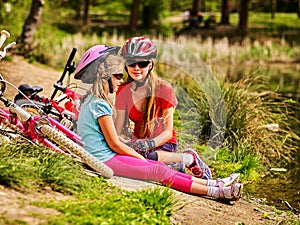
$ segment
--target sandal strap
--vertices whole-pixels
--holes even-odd
[[[224,191],[223,186],[224,188],[224,182],[219,178],[218,177],[217,181],[219,185],[219,197],[222,199],[224,199]]]
[[[217,178],[216,181],[217,186],[224,185],[224,181],[220,178]]]

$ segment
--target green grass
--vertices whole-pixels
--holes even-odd
[[[71,159],[51,151],[42,147],[36,147],[32,145],[11,143],[11,144],[0,147],[0,184],[16,189],[23,192],[32,191],[40,192],[46,188],[62,193],[70,198],[59,200],[40,200],[29,203],[40,207],[51,208],[58,210],[59,214],[55,215],[49,215],[46,219],[48,224],[168,224],[172,209],[175,203],[172,194],[168,188],[161,188],[159,187],[135,192],[125,191],[114,186],[105,179],[101,177],[94,177],[86,175],[83,171],[82,165],[77,163]],[[5,224],[27,224],[23,221],[9,221],[4,218],[0,218],[0,222],[5,222]],[[40,215],[33,214],[30,216],[38,218]]]
[[[275,13],[275,17],[273,20],[270,13],[254,12],[249,12],[248,22],[248,26],[250,29],[253,28],[259,28],[263,30],[269,31],[270,30],[274,30],[280,31],[283,27],[286,29],[291,30],[300,29],[299,18],[298,18],[296,13]],[[230,16],[230,24],[233,25],[237,25],[238,23],[238,14],[236,13],[231,13]]]

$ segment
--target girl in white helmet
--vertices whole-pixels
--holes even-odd
[[[153,42],[147,38],[143,37],[132,37],[123,44],[121,51],[121,55],[125,60],[125,69],[128,75],[123,85],[121,85],[117,93],[115,106],[117,115],[115,121],[115,125],[118,133],[122,138],[122,132],[127,130],[126,125],[128,120],[133,121],[134,127],[131,136],[131,140],[126,143],[149,159],[163,162],[169,165],[179,165],[179,171],[183,172],[185,168],[189,169],[195,177],[207,179],[211,179],[212,175],[210,169],[200,158],[196,151],[192,149],[188,149],[181,153],[176,153],[178,143],[176,139],[176,135],[173,126],[173,115],[177,102],[175,94],[172,87],[168,82],[157,77],[153,70],[154,64],[153,59],[156,58],[157,50]]]

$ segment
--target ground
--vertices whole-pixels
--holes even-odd
[[[205,197],[193,196],[179,192],[174,191],[175,196],[178,200],[170,222],[172,224],[180,224],[184,225],[197,224],[213,225],[220,224],[224,225],[231,224],[243,224],[247,225],[262,224],[289,224],[287,221],[286,213],[279,215],[272,211],[271,208],[260,204],[259,199],[255,199],[245,196],[238,201],[231,204],[222,203]],[[43,216],[33,217],[38,214],[45,216],[60,213],[53,209],[48,209],[40,208],[30,203],[41,198],[49,198],[64,199],[69,197],[46,189],[41,193],[21,193],[0,185],[0,218],[5,218],[8,220],[22,220],[31,225],[44,224]],[[11,82],[16,86],[18,86],[23,83],[27,83],[31,85],[38,85],[44,88],[43,96],[51,96],[53,89],[53,85],[59,78],[62,71],[58,71],[38,64],[30,64],[20,57],[14,57],[11,62],[3,61],[0,64],[0,70],[3,77]],[[152,187],[154,184],[117,177],[108,179],[115,185],[127,190],[135,190]],[[6,97],[11,97],[16,91],[8,89]]]

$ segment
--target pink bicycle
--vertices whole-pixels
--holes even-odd
[[[77,50],[74,47],[68,59],[63,72],[60,78],[54,85],[54,91],[50,98],[43,97],[38,95],[43,89],[42,87],[36,86],[31,87],[30,85],[26,84],[22,84],[19,88],[19,93],[15,97],[14,101],[20,107],[32,112],[50,115],[66,126],[71,129],[76,130],[76,126],[79,112],[78,107],[79,102],[81,96],[77,93],[71,88],[69,82],[64,88],[63,84],[63,80],[68,72],[69,80],[71,75],[75,70],[74,62],[72,63]],[[58,91],[62,92],[62,94],[56,98],[55,97]],[[59,104],[65,100],[64,107]],[[22,90],[27,93],[25,97],[22,93]]]
[[[15,138],[20,137],[32,143],[43,145],[59,153],[74,156],[97,173],[107,178],[113,177],[113,173],[112,169],[105,165],[83,148],[84,144],[80,141],[80,137],[74,132],[69,129],[56,120],[47,115],[32,115],[12,101],[4,97],[4,93],[6,89],[6,85],[8,84],[17,89],[14,85],[7,81],[0,75],[0,100],[7,109],[0,108],[0,134],[10,138]],[[7,31],[1,31],[0,48],[9,34]],[[6,50],[16,43],[11,43],[5,47],[3,51],[0,51],[0,60],[6,56]]]

